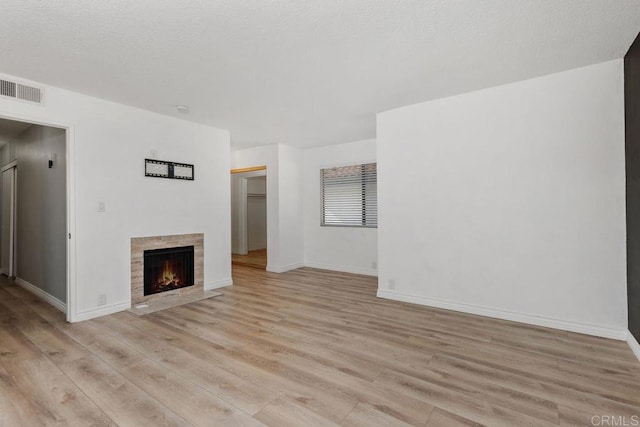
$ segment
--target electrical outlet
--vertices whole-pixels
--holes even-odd
[[[98,204],[98,206],[97,211],[103,213],[101,212],[106,212],[106,206],[105,202],[101,201]]]
[[[375,261],[374,260],[371,264],[371,268],[375,270],[377,270],[378,263]]]
[[[100,294],[98,297],[98,306],[101,306],[106,305],[107,301],[107,297],[106,294]]]
[[[396,284],[394,279],[389,279],[388,282],[388,288],[391,290],[395,289],[395,286]]]

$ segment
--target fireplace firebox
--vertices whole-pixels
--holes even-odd
[[[186,287],[194,286],[194,246],[184,246],[180,247],[167,248],[148,250],[144,250],[144,295],[150,295]]]

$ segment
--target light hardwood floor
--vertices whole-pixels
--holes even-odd
[[[263,249],[250,251],[245,255],[232,254],[232,264],[238,266],[253,267],[255,268],[266,269],[267,263],[267,248]]]
[[[126,312],[76,324],[66,324],[61,313],[6,280],[0,284],[0,425],[119,425],[123,426],[178,425],[233,426],[347,426],[572,425],[590,425],[593,415],[640,416],[640,365],[625,343],[375,298],[375,278],[305,268],[279,275],[252,268],[234,267],[235,286],[221,289],[226,295],[139,317]]]

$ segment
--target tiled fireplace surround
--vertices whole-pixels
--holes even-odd
[[[175,296],[185,296],[199,294],[203,293],[204,287],[204,237],[202,233],[197,234],[191,234],[156,236],[131,238],[131,303],[133,308],[138,304],[161,300]],[[183,246],[194,246],[194,286],[185,287],[169,291],[145,296],[144,291],[144,251],[148,250],[170,248]]]

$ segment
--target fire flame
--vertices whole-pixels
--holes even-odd
[[[180,286],[180,279],[176,273],[174,273],[173,269],[172,264],[169,260],[165,260],[163,269],[158,279],[158,287],[176,286]]]

